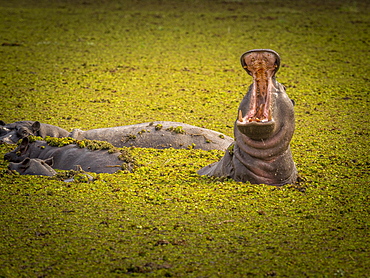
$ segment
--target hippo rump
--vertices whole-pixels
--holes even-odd
[[[226,136],[221,133],[211,130],[178,122],[162,121],[156,121],[154,122],[137,124],[117,127],[95,129],[84,131],[77,129],[73,130],[70,136],[75,139],[80,140],[86,139],[91,140],[107,141],[116,147],[135,147],[160,149],[169,148],[182,149],[191,148],[207,150],[226,150],[229,145],[234,141],[231,137]]]
[[[49,146],[46,141],[38,141],[30,142],[27,136],[25,137],[17,148],[12,151],[5,154],[4,159],[13,162],[21,162],[28,158],[36,158],[44,160],[51,158],[53,158],[53,168],[63,170],[75,170],[80,167],[83,170],[88,172],[103,173],[113,173],[122,169],[123,165],[125,170],[131,171],[133,166],[131,161],[124,161],[120,158],[121,152],[117,152],[111,153],[107,150],[95,150],[93,151],[86,148],[81,148],[74,144],[67,145],[60,147]]]
[[[27,157],[23,161],[16,163],[18,162],[10,162],[9,166],[8,167],[9,170],[13,170],[18,172],[22,175],[34,175],[53,176],[57,174],[55,170],[51,167],[53,164],[53,158],[49,158],[45,160],[40,159],[36,158],[31,159]]]
[[[20,121],[8,124],[6,124],[2,121],[0,121],[0,143],[16,144],[19,140],[30,135],[39,136],[44,138],[47,136],[56,137],[60,138],[69,136],[69,132],[59,127],[47,124],[44,124],[37,121]]]
[[[295,125],[293,104],[286,93],[284,87],[276,81],[275,76],[280,64],[280,57],[275,51],[266,49],[258,49],[246,52],[241,57],[241,63],[243,67],[253,78],[253,83],[240,105],[234,127],[235,143],[230,146],[221,160],[199,170],[197,174],[220,177],[228,177],[241,182],[249,182],[257,184],[282,185],[295,182],[297,178],[297,171],[292,156],[289,144],[294,132]]]

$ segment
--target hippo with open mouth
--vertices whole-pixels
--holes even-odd
[[[284,86],[276,81],[275,75],[280,65],[280,57],[275,51],[267,49],[256,49],[244,53],[241,57],[241,63],[243,67],[253,78],[253,82],[240,105],[234,127],[235,142],[226,150],[224,157],[219,161],[199,170],[197,174],[220,177],[228,177],[241,182],[249,182],[257,184],[282,185],[295,182],[297,178],[297,171],[292,156],[289,144],[294,132],[295,125],[293,103],[286,94]]]

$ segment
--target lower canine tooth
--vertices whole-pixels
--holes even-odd
[[[243,122],[243,117],[242,112],[243,111],[239,110],[238,119],[239,122]]]

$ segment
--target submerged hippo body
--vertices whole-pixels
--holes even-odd
[[[235,143],[225,152],[224,156],[220,161],[207,166],[199,170],[197,174],[221,177],[229,177],[237,181],[246,182],[248,181],[255,184],[282,185],[296,182],[297,172],[292,156],[289,144],[293,134],[295,125],[293,104],[287,95],[283,86],[275,80],[275,74],[279,67],[280,61],[279,55],[271,50],[260,49],[246,52],[241,57],[242,65],[249,75],[253,77],[253,83],[240,105],[237,119],[234,126]]]
[[[197,149],[210,150],[214,149],[221,150],[226,150],[229,145],[233,142],[232,138],[215,131],[186,124],[177,122],[161,121],[137,124],[132,125],[116,127],[95,129],[84,131],[78,129],[72,130],[71,137],[78,140],[84,139],[106,141],[117,147],[128,147],[132,146],[136,147],[162,149],[166,148],[185,149],[190,147]]]
[[[110,153],[106,150],[96,150],[92,151],[86,148],[81,148],[74,144],[67,145],[62,147],[56,147],[50,146],[44,141],[37,141],[30,143],[27,136],[16,149],[6,154],[3,158],[11,162],[20,162],[27,158],[36,158],[45,160],[46,159],[53,158],[53,168],[63,170],[76,170],[76,168],[81,167],[83,171],[99,173],[112,173],[122,169],[122,165],[124,161],[120,160],[118,157],[121,153],[118,152]]]
[[[38,175],[49,176],[53,176],[56,174],[55,170],[50,166],[53,165],[53,159],[51,158],[44,160],[39,159],[35,158],[34,159],[26,158],[24,160],[18,163],[14,162],[10,162],[9,166],[8,167],[9,170],[14,170],[18,172],[22,175]]]
[[[19,140],[30,135],[39,136],[43,138],[47,136],[56,137],[60,138],[69,136],[70,133],[68,131],[56,126],[41,123],[37,121],[20,121],[8,124],[6,124],[2,121],[0,121],[0,143],[16,144]]]

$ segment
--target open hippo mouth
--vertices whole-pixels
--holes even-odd
[[[257,140],[262,140],[271,136],[275,129],[275,123],[272,108],[272,96],[276,91],[274,76],[278,69],[280,64],[280,57],[275,51],[263,49],[256,50],[252,50],[245,53],[241,56],[241,62],[243,67],[253,78],[253,83],[248,94],[249,101],[246,106],[241,105],[236,123],[237,126],[240,132],[252,139]]]

